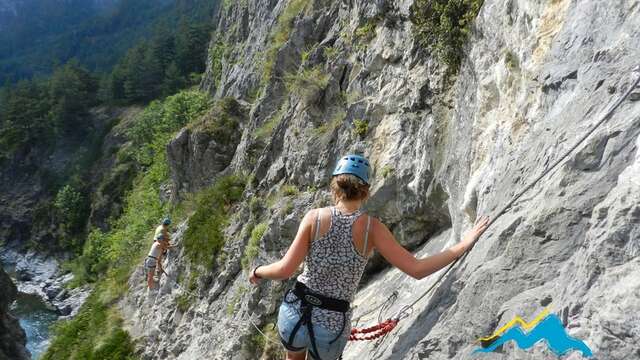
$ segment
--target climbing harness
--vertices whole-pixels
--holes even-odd
[[[292,351],[296,351],[293,345],[295,337],[302,325],[306,325],[311,343],[312,350],[315,352],[315,358],[318,358],[320,353],[317,348],[312,319],[312,312],[314,307],[339,312],[343,314],[343,331],[346,321],[345,313],[349,311],[350,305],[348,301],[331,298],[313,292],[304,284],[300,282],[296,282],[294,288],[285,293],[284,301],[289,304],[293,303],[300,302],[301,317],[295,325],[288,339],[281,339],[286,348]],[[295,296],[296,300],[288,301],[287,296],[290,292]],[[340,331],[336,337],[329,343],[331,344],[341,337],[342,331]]]
[[[558,159],[527,185],[518,193],[504,206],[491,219],[487,225],[486,230],[499,218],[507,212],[513,205],[518,200],[528,191],[558,166],[575,150],[604,123],[609,120],[617,108],[621,105],[640,83],[640,75],[623,94],[596,124],[591,127],[585,134]],[[383,334],[369,339],[356,338],[348,340],[372,340],[382,336],[392,330],[400,320],[410,316],[414,306],[433,291],[437,286],[457,264],[463,262],[475,244],[475,242],[466,250],[464,254],[453,261],[427,290],[422,293],[418,298],[411,303],[402,307],[396,315],[382,323],[367,329],[352,329],[352,336],[370,329],[382,327]]]

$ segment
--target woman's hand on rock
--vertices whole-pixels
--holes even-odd
[[[488,216],[483,216],[478,218],[474,226],[465,236],[463,242],[467,248],[467,249],[471,247],[484,232],[487,228],[489,224],[490,220]]]

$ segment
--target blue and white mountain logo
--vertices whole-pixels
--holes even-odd
[[[581,340],[572,337],[567,334],[561,320],[554,314],[550,314],[547,308],[528,323],[518,316],[517,316],[495,332],[490,336],[479,339],[481,346],[473,351],[476,353],[487,353],[492,352],[504,344],[510,341],[514,341],[518,347],[525,350],[530,348],[540,341],[545,341],[549,349],[559,357],[572,351],[580,351],[584,357],[591,357],[593,354],[589,347]]]

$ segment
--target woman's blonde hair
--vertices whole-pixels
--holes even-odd
[[[342,200],[365,200],[369,195],[369,190],[370,186],[354,175],[348,174],[341,174],[333,177],[330,186],[333,198],[335,202]]]

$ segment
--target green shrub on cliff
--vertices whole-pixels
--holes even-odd
[[[250,238],[248,243],[245,249],[243,258],[241,260],[242,267],[245,269],[248,269],[254,259],[258,255],[259,249],[259,244],[261,239],[268,227],[266,223],[260,223],[252,229]]]
[[[207,94],[199,91],[190,90],[181,92],[162,101],[155,101],[149,104],[136,120],[135,124],[131,128],[128,134],[133,143],[136,150],[134,155],[137,161],[143,165],[149,165],[156,160],[155,157],[165,152],[165,147],[175,132],[189,123],[198,119],[211,107],[211,100]]]
[[[215,260],[225,243],[224,229],[228,223],[230,207],[241,198],[246,183],[243,177],[231,175],[219,179],[210,187],[197,194],[195,211],[189,219],[189,226],[185,233],[183,241],[185,253],[192,262],[210,268],[214,265]]]
[[[293,24],[294,19],[305,9],[310,2],[309,0],[290,0],[285,8],[278,18],[276,25],[273,29],[270,36],[270,44],[266,52],[263,67],[262,83],[265,84],[270,80],[272,76],[277,54],[280,48],[288,41]]]
[[[285,75],[285,84],[289,92],[293,94],[299,94],[304,101],[314,100],[320,93],[326,89],[329,83],[330,77],[320,65],[309,68],[305,68],[295,73]]]
[[[72,319],[60,322],[55,325],[53,331],[55,336],[41,360],[57,360],[61,359],[78,360],[126,360],[135,359],[133,342],[128,333],[122,329],[122,320],[118,314],[110,308],[109,303],[104,302],[101,298],[101,288],[96,288],[83,305],[78,315]]]
[[[484,0],[416,0],[410,8],[410,18],[413,24],[414,35],[421,45],[434,51],[442,62],[449,66],[449,73],[456,74],[460,66],[463,54],[463,47],[469,35],[472,23],[477,16]]]

